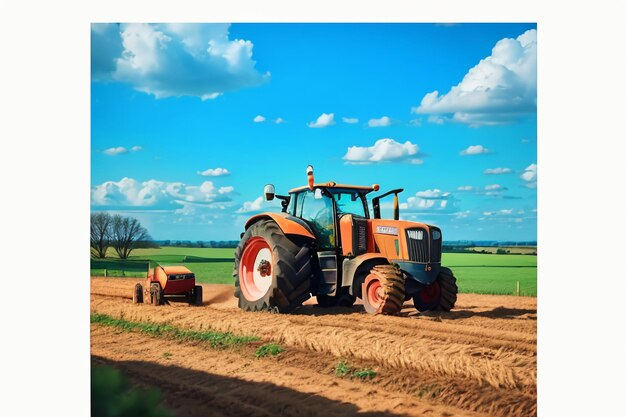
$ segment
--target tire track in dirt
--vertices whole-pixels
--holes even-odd
[[[468,378],[497,387],[518,388],[535,385],[536,375],[536,358],[532,355],[525,355],[500,349],[496,350],[483,347],[465,345],[452,338],[445,342],[425,338],[417,333],[413,336],[402,336],[371,332],[366,329],[319,326],[314,323],[303,324],[295,323],[290,320],[292,316],[263,313],[246,313],[239,311],[222,311],[210,307],[192,308],[180,308],[167,306],[155,307],[147,305],[134,305],[126,301],[99,299],[91,305],[94,311],[131,320],[173,324],[180,327],[201,330],[207,329],[244,335],[257,335],[264,339],[287,345],[319,352],[326,352],[338,357],[352,357],[362,360],[372,360],[383,365],[401,369],[408,368],[437,375]],[[379,316],[365,316],[372,320],[384,321],[390,318]]]
[[[418,314],[410,303],[406,303],[403,312],[403,317],[385,317],[386,322],[372,321],[370,316],[365,314],[352,314],[356,311],[362,313],[362,307],[324,309],[313,306],[313,300],[290,316],[291,320],[298,323],[316,321],[316,325],[336,327],[346,326],[352,329],[356,320],[360,328],[367,329],[371,331],[410,336],[419,331],[421,335],[429,331],[429,337],[447,340],[449,333],[468,336],[467,342],[483,346],[486,341],[495,348],[512,348],[531,352],[536,350],[536,299],[526,297],[490,296],[471,294],[459,294],[459,308],[450,312]],[[130,299],[133,286],[139,280],[132,278],[92,278],[92,295],[117,296]],[[233,287],[226,285],[204,285],[204,304],[222,310],[238,310],[236,300],[233,296]],[[340,320],[347,314],[351,314],[350,320]],[[482,302],[481,307],[476,307],[477,301]],[[495,308],[485,308],[482,304]]]
[[[160,388],[165,396],[167,405],[178,415],[195,416],[321,416],[343,416],[350,415],[387,417],[398,416],[483,416],[487,415],[417,400],[409,395],[389,391],[362,383],[317,373],[304,362],[302,366],[296,367],[273,360],[259,360],[243,358],[235,352],[220,350],[207,350],[200,347],[129,333],[122,333],[92,325],[92,353],[95,364],[107,364],[119,368],[131,376],[135,381]],[[177,352],[167,358],[163,358],[163,352]]]

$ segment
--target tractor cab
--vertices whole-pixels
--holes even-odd
[[[370,191],[359,187],[324,184],[315,184],[313,191],[307,188],[290,190],[290,203],[285,212],[303,220],[310,226],[316,237],[320,249],[333,250],[341,243],[341,233],[339,225],[343,217],[348,215],[358,219],[366,219],[370,217],[365,195]]]

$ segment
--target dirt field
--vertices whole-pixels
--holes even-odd
[[[92,278],[91,285],[91,311],[131,321],[167,324],[183,329],[226,332],[260,337],[262,342],[231,349],[212,349],[201,343],[175,341],[99,325],[91,325],[92,362],[121,368],[137,385],[158,387],[164,394],[166,406],[179,416],[310,416],[325,415],[404,416],[536,416],[536,298],[461,294],[455,309],[451,313],[419,314],[408,301],[400,317],[367,315],[362,307],[327,309],[316,307],[314,298],[295,314],[244,313],[238,309],[231,285],[204,285],[204,307],[191,307],[181,302],[159,307],[131,304],[132,287],[138,279]],[[370,368],[377,372],[373,380],[342,378],[335,374],[335,367],[341,359],[357,369]],[[268,342],[279,343],[285,350],[279,356],[256,359],[254,353],[259,344]]]

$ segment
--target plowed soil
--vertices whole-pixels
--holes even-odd
[[[400,316],[374,316],[365,313],[362,307],[323,309],[312,299],[294,314],[249,313],[238,310],[231,285],[203,285],[204,305],[196,308],[177,301],[158,307],[132,304],[132,289],[138,279],[91,278],[91,311],[131,321],[167,324],[183,329],[209,330],[261,337],[261,342],[230,349],[212,349],[205,344],[169,340],[92,324],[91,341],[92,361],[121,368],[137,385],[158,387],[165,396],[165,405],[180,416],[305,416],[330,415],[405,416],[536,416],[536,298],[460,294],[455,309],[448,313],[419,314],[408,301]],[[377,374],[371,381],[337,376],[334,369],[341,359],[356,369],[372,368]],[[256,359],[254,353],[259,344],[277,342],[285,351],[278,356]]]

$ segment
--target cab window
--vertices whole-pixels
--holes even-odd
[[[316,199],[313,191],[308,190],[299,194],[297,198],[297,215],[311,224],[321,249],[333,249],[335,246],[334,223],[333,204],[330,196],[327,192],[323,192],[321,198]]]
[[[366,215],[364,203],[363,199],[360,193],[356,192],[332,192],[336,202],[338,216],[341,216],[343,214],[351,214],[363,217],[367,217]]]

